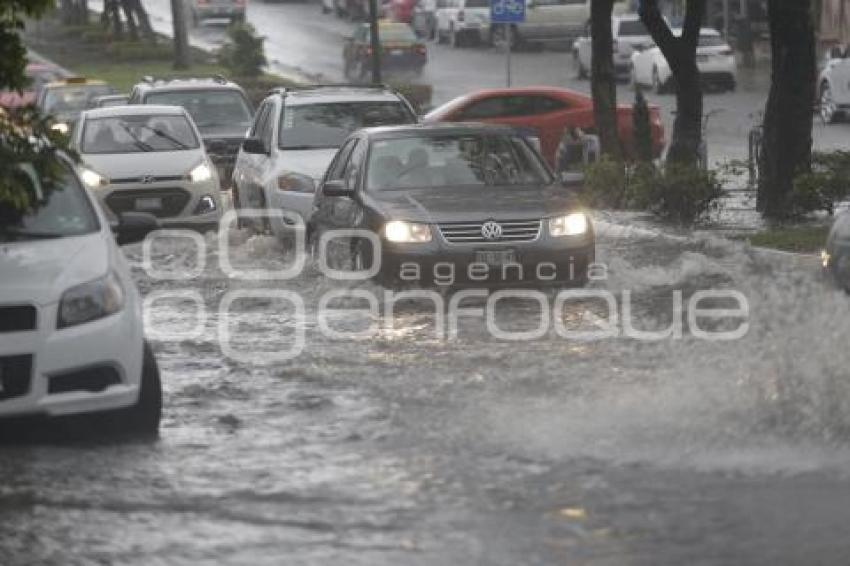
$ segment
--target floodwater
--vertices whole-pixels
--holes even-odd
[[[608,266],[608,277],[590,288],[611,293],[625,322],[626,296],[635,328],[661,330],[671,326],[677,293],[681,293],[685,320],[690,297],[702,290],[736,290],[748,301],[747,335],[732,342],[697,338],[686,319],[681,337],[646,342],[622,335],[593,341],[562,338],[552,322],[546,334],[524,342],[491,337],[485,319],[469,311],[459,318],[457,338],[441,337],[430,300],[413,299],[398,303],[391,328],[386,314],[368,314],[360,300],[347,298],[320,312],[321,297],[338,290],[377,291],[371,284],[330,282],[309,262],[302,274],[288,281],[248,280],[238,269],[281,269],[293,259],[283,243],[235,229],[221,248],[212,235],[200,256],[186,238],[156,240],[150,248],[151,264],[161,275],[195,273],[192,279],[156,278],[144,266],[142,245],[126,249],[140,289],[152,302],[147,323],[164,378],[165,412],[160,441],[7,446],[0,447],[0,564],[276,564],[309,565],[581,564],[594,565],[844,564],[850,556],[850,350],[850,303],[813,269],[783,256],[764,256],[742,245],[708,235],[672,236],[618,225],[616,217],[598,217],[599,260]],[[572,299],[550,317],[571,329],[593,330],[608,310],[599,299]],[[535,329],[542,309],[533,301],[510,298],[499,301],[494,321],[509,332]],[[332,338],[321,326],[349,332],[370,330],[368,340]],[[705,321],[702,327],[717,331],[739,328],[740,320]],[[300,355],[284,360],[301,335],[305,342]],[[220,340],[222,326],[232,334],[226,353]],[[487,299],[470,299],[466,306],[481,307]]]

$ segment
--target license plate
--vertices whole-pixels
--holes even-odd
[[[141,211],[158,210],[162,209],[162,198],[139,198],[135,200],[135,206],[136,210]]]
[[[393,56],[401,56],[405,54],[405,50],[401,49],[392,49],[389,53]]]
[[[483,263],[492,266],[498,266],[509,265],[517,263],[516,258],[515,250],[488,250],[486,251],[477,251],[475,255],[476,263]]]

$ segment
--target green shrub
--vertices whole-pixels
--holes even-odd
[[[691,225],[718,209],[722,195],[722,185],[714,171],[707,171],[700,168],[677,165],[668,163],[663,169],[647,168],[639,168],[637,173],[632,176],[629,191],[630,204],[638,208],[648,210],[663,220],[683,225]]]
[[[122,42],[113,42],[106,46],[105,51],[110,55],[110,59],[114,62],[131,62],[154,61],[171,61],[173,58],[173,45],[164,43],[154,44],[142,42],[120,41]]]
[[[624,165],[612,160],[604,155],[600,160],[586,167],[584,173],[584,188],[582,194],[585,204],[592,207],[618,209],[626,205],[625,199],[628,179]]]
[[[825,211],[832,215],[835,207],[835,203],[845,198],[850,192],[850,152],[841,150],[832,152],[814,152],[812,162],[812,170],[799,175],[795,178],[791,192],[788,197],[788,215],[793,218],[798,218],[815,211]]]
[[[267,60],[264,53],[264,37],[258,36],[255,29],[251,24],[239,23],[231,26],[227,31],[228,41],[218,50],[218,59],[220,64],[227,69],[228,73],[236,77],[259,77],[267,65]]]

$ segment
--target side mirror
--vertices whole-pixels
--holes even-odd
[[[344,180],[332,180],[324,183],[322,190],[323,195],[330,197],[352,197],[355,191],[350,187],[347,184]]]
[[[256,154],[260,154],[267,155],[268,151],[263,141],[258,138],[250,137],[243,140],[242,148],[245,153]]]
[[[118,244],[122,246],[143,241],[150,233],[160,228],[160,224],[156,217],[149,213],[137,212],[126,212],[119,215],[119,223],[112,228]]]

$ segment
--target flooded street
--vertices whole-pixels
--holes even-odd
[[[126,249],[143,295],[175,290],[196,292],[206,308],[172,295],[151,302],[147,325],[163,374],[165,413],[160,441],[56,446],[41,444],[3,447],[0,453],[0,564],[488,564],[689,565],[706,564],[840,564],[850,555],[850,384],[847,380],[848,299],[824,284],[816,271],[781,256],[762,256],[742,244],[708,237],[669,238],[617,225],[616,218],[598,217],[598,259],[609,267],[608,280],[591,283],[591,288],[611,291],[622,306],[629,291],[635,328],[660,330],[671,325],[675,293],[681,290],[685,303],[699,290],[736,289],[749,300],[749,332],[739,341],[712,342],[695,338],[686,320],[683,338],[650,342],[621,337],[592,341],[566,340],[553,331],[530,341],[497,341],[481,316],[461,315],[456,339],[438,338],[433,306],[422,300],[400,302],[392,330],[347,299],[320,322],[320,296],[344,285],[328,281],[310,264],[292,281],[261,281],[225,276],[215,237],[209,235],[203,265],[184,239],[159,238],[151,247],[152,266],[161,272],[199,271],[191,281],[157,280],[144,267],[142,245]],[[286,266],[286,249],[272,238],[234,231],[225,247],[235,267],[275,269]],[[540,319],[540,307],[523,299],[504,299],[495,320],[504,330],[532,330]],[[593,326],[588,312],[605,314],[597,300],[569,301],[557,315],[569,327]],[[224,299],[233,301],[225,326],[232,331],[235,357],[222,354],[219,307]],[[293,291],[303,298],[303,313],[283,299],[233,295],[261,289]],[[332,339],[319,329],[323,323],[348,332],[379,324],[369,340]],[[265,363],[266,357],[288,351],[300,331],[305,337],[304,352],[290,360]],[[193,313],[207,313],[196,330]]]

